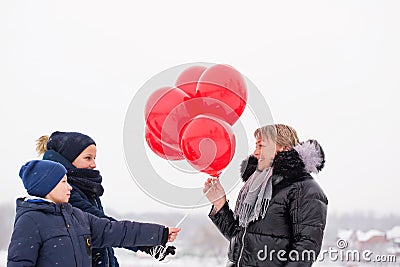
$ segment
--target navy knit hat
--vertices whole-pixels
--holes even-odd
[[[19,174],[27,191],[29,195],[40,197],[45,197],[57,185],[67,172],[64,166],[59,163],[53,161],[45,160],[32,160],[23,165],[20,170]]]
[[[75,160],[84,149],[93,144],[96,145],[93,139],[88,136],[81,133],[75,132],[61,132],[57,131],[52,133],[47,144],[47,150],[53,150],[59,153],[71,163]]]

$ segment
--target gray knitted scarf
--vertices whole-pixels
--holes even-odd
[[[243,227],[247,227],[249,223],[256,220],[260,218],[264,218],[270,201],[272,196],[272,179],[270,179],[272,175],[272,168],[269,168],[263,171],[256,170],[252,175],[246,182],[240,191],[236,204],[234,214],[234,218],[239,220],[239,225]]]

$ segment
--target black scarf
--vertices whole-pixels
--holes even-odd
[[[68,181],[70,184],[75,186],[89,196],[95,197],[99,197],[103,195],[104,189],[102,185],[101,186],[102,181],[102,177],[98,170],[87,169],[79,168],[71,169],[67,172]]]

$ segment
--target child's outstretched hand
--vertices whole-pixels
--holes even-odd
[[[181,228],[168,227],[170,228],[168,228],[169,230],[168,241],[171,242],[173,242],[176,238],[178,234],[181,230]]]

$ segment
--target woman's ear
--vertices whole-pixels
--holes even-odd
[[[284,151],[288,151],[289,149],[289,147],[280,145],[278,144],[276,144],[276,153]]]

